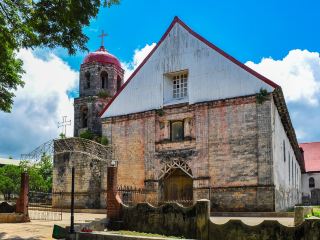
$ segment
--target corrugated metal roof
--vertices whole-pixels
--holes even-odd
[[[303,149],[304,153],[305,171],[307,172],[311,172],[320,171],[320,142],[312,142],[308,143],[302,143],[298,145]]]
[[[0,159],[0,165],[14,165],[18,166],[20,164],[20,160],[13,159],[1,158]]]

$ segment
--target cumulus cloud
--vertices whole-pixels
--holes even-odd
[[[125,71],[125,73],[124,80],[126,81],[137,67],[138,67],[145,58],[152,50],[156,45],[156,43],[151,43],[153,44],[146,44],[143,48],[139,49],[135,49],[132,61],[128,62],[122,62],[122,67]]]
[[[320,118],[320,109],[319,105],[320,101],[320,60],[319,53],[296,49],[290,51],[287,56],[280,60],[275,60],[270,57],[268,58],[263,58],[260,63],[247,62],[246,65],[272,80],[281,86],[283,90],[297,137],[300,142],[316,141],[320,141],[320,129],[318,125]]]
[[[18,57],[23,60],[26,73],[22,76],[25,83],[24,88],[19,88],[16,93],[13,109],[11,113],[6,113],[0,112],[0,153],[4,156],[12,155],[18,158],[20,153],[27,153],[31,151],[40,144],[53,138],[56,138],[63,130],[57,128],[57,124],[61,119],[62,116],[67,115],[69,119],[72,119],[73,126],[73,100],[68,98],[67,92],[77,87],[78,79],[78,72],[74,71],[64,62],[54,54],[48,54],[44,57],[39,58],[30,50],[22,50],[18,53]],[[67,136],[72,136],[73,130],[71,125],[67,131]]]
[[[308,104],[316,106],[319,104],[320,82],[320,60],[319,53],[315,52],[310,52],[307,50],[302,50],[296,49],[289,52],[287,56],[280,60],[275,60],[270,57],[268,58],[263,58],[260,63],[247,62],[246,65],[272,80],[281,86],[287,101],[290,102],[295,102],[302,101]]]

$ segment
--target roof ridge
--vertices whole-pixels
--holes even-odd
[[[223,56],[249,73],[253,75],[262,81],[274,88],[280,88],[280,86],[247,66],[210,42],[197,33],[195,32],[187,25],[177,16],[175,16],[173,20],[165,32],[155,46],[140,64],[133,72],[127,80],[121,87],[118,92],[114,95],[104,108],[103,108],[99,114],[100,118],[122,91],[129,83],[131,80],[137,73],[152,55],[161,44],[163,41],[167,36],[175,24],[178,23],[184,28],[192,35],[200,41],[207,45],[209,47],[221,54]]]

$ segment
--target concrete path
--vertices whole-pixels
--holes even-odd
[[[4,224],[0,224],[0,239],[11,240],[45,240],[52,239],[51,234],[52,236],[53,225],[56,224],[61,226],[65,226],[70,225],[70,213],[63,213],[62,221],[56,221],[34,220],[30,221],[32,222],[26,223]],[[83,223],[86,221],[91,221],[95,219],[102,219],[107,215],[102,214],[78,213],[75,213],[75,223]]]

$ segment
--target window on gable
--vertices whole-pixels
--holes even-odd
[[[180,141],[184,139],[184,125],[183,121],[172,121],[171,124],[171,141]]]
[[[180,74],[173,76],[173,90],[172,94],[173,99],[181,99],[188,96],[188,77],[187,73],[180,73]]]
[[[315,182],[313,177],[312,177],[310,178],[309,179],[309,188],[314,188],[315,186]]]

